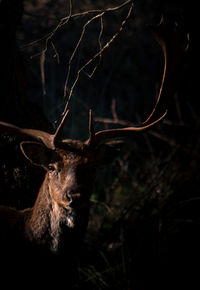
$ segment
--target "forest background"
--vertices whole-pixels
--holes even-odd
[[[111,166],[99,169],[91,204],[90,222],[79,267],[80,276],[76,289],[145,289],[162,285],[160,289],[167,289],[172,285],[195,285],[198,277],[199,243],[200,202],[199,185],[199,160],[200,154],[198,98],[196,70],[197,55],[195,50],[196,32],[196,21],[195,12],[198,8],[194,2],[161,0],[136,0],[129,16],[131,1],[76,0],[72,1],[60,0],[56,1],[46,0],[7,1],[3,0],[0,3],[0,26],[2,43],[0,49],[1,69],[1,94],[0,119],[20,126],[52,131],[60,119],[70,93],[72,93],[69,105],[71,113],[64,137],[85,140],[88,136],[88,113],[91,108],[94,112],[96,130],[109,127],[142,122],[148,115],[154,106],[161,81],[163,68],[163,55],[148,26],[158,24],[163,16],[178,23],[182,27],[184,34],[189,36],[189,46],[185,54],[178,91],[173,98],[166,120],[149,134],[135,135],[126,142],[118,159]],[[21,154],[19,148],[19,140],[1,134],[0,139],[0,203],[22,208],[32,205],[44,175],[43,171],[28,164]],[[92,62],[77,75],[78,71],[107,43],[107,47]],[[99,9],[98,14],[85,12]],[[101,17],[91,18],[104,11]],[[82,15],[75,17],[70,17],[77,13]]]

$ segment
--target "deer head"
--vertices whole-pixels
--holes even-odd
[[[49,192],[53,201],[55,201],[58,205],[68,209],[73,208],[78,208],[88,204],[92,190],[95,177],[95,169],[99,166],[109,164],[117,156],[118,151],[114,143],[106,142],[108,140],[120,137],[138,132],[142,132],[153,126],[163,119],[164,115],[158,118],[155,122],[139,127],[135,127],[119,129],[100,131],[96,133],[94,132],[92,116],[92,112],[90,111],[89,139],[84,142],[77,140],[60,139],[62,129],[69,111],[68,111],[63,118],[59,126],[54,135],[42,131],[29,129],[23,129],[0,121],[0,128],[12,133],[40,141],[25,141],[20,144],[21,151],[28,160],[34,165],[43,167],[46,170],[48,179]]]

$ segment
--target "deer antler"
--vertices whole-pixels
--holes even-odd
[[[65,114],[64,114],[62,119],[59,125],[56,130],[55,134],[53,136],[53,141],[54,147],[57,147],[62,141],[62,133],[67,119],[69,112],[69,110],[67,110]]]
[[[68,116],[69,110],[64,114],[64,115],[57,129],[56,130],[55,134],[51,134],[44,131],[37,130],[33,129],[27,129],[18,127],[5,122],[0,122],[0,131],[17,136],[25,138],[30,138],[38,141],[43,143],[44,145],[50,149],[54,150],[57,145],[61,142],[61,136],[64,125],[66,121],[66,117]]]
[[[161,47],[164,57],[164,67],[162,80],[160,89],[156,104],[153,110],[145,122],[138,126],[134,127],[130,127],[124,128],[103,130],[95,133],[90,131],[90,138],[85,142],[95,147],[99,143],[108,139],[124,137],[131,135],[134,132],[143,132],[147,130],[161,121],[165,117],[167,113],[167,109],[170,101],[175,92],[177,86],[181,60],[182,60],[182,52],[183,52],[181,39],[181,33],[178,25],[172,26],[174,27],[169,27],[169,23],[164,23],[163,17],[159,25],[155,27],[151,27],[155,38]],[[91,124],[89,128],[92,128]]]
[[[132,127],[104,130],[95,133],[92,115],[92,111],[90,111],[89,126],[89,139],[84,143],[90,146],[96,146],[101,142],[110,139],[124,137],[131,135],[134,132],[144,132],[161,121],[166,116],[168,105],[177,87],[177,79],[179,74],[180,66],[182,59],[182,51],[183,53],[181,38],[181,32],[178,25],[171,27],[162,20],[161,22],[157,27],[151,28],[155,37],[162,49],[164,56],[164,68],[162,82],[156,104],[153,110],[145,122],[138,126]],[[54,135],[46,132],[38,130],[20,128],[5,122],[0,122],[0,131],[27,138],[27,137],[41,142],[49,148],[53,150],[63,142],[61,136],[69,111],[69,109],[64,115]]]

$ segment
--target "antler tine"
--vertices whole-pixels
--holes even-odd
[[[62,119],[58,127],[57,128],[53,138],[53,142],[55,147],[62,141],[62,135],[64,126],[67,119],[67,117],[70,111],[68,110],[67,110]]]
[[[139,126],[135,127],[130,127],[118,129],[110,129],[97,132],[93,138],[92,145],[98,145],[101,141],[105,141],[106,139],[110,139],[124,137],[131,135],[134,132],[142,132],[146,131],[151,127],[159,123],[166,116],[167,112],[168,105],[171,99],[175,92],[177,86],[178,78],[178,74],[180,67],[183,52],[181,38],[181,32],[179,26],[173,27],[169,27],[162,19],[161,23],[157,27],[151,28],[154,34],[155,38],[161,47],[164,57],[164,67],[162,80],[160,89],[156,104],[153,110],[149,116],[144,123]]]
[[[155,106],[153,110],[149,116],[143,124],[151,123],[157,119],[159,115],[161,115],[165,112],[169,105],[175,93],[178,86],[179,80],[180,71],[183,60],[183,53],[184,51],[183,46],[182,35],[180,27],[177,23],[173,22],[174,23],[165,23],[163,16],[160,23],[160,24],[156,26],[149,27],[153,33],[155,38],[160,45],[164,56],[164,67],[162,80],[157,100]]]
[[[88,145],[91,145],[95,139],[94,123],[92,111],[91,109],[89,112],[89,138],[87,142]]]

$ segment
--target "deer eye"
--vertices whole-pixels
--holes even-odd
[[[56,171],[57,170],[55,166],[53,164],[49,164],[48,166],[48,170],[51,171]]]

